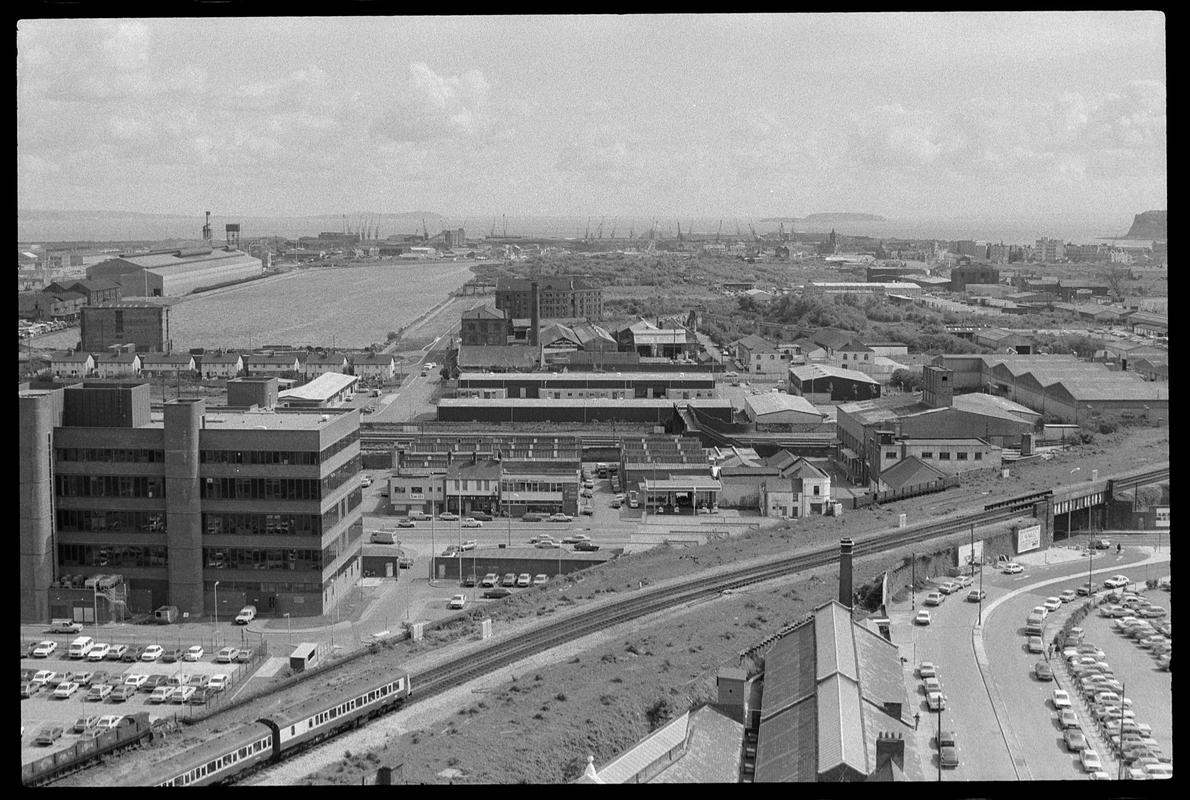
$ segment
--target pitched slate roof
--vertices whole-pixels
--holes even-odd
[[[914,456],[910,456],[887,469],[880,474],[880,481],[889,486],[893,490],[899,490],[906,487],[932,483],[944,476],[943,472]]]
[[[504,310],[498,309],[490,304],[481,304],[463,312],[462,319],[507,319],[506,314]]]

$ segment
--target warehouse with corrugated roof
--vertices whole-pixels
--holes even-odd
[[[187,294],[197,289],[215,286],[262,275],[264,271],[262,261],[239,250],[206,246],[178,249],[156,250],[143,254],[122,255],[99,263],[87,268],[87,278],[93,280],[106,279],[119,285],[123,296],[178,296]]]

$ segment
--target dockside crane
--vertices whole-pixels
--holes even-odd
[[[721,218],[715,238],[715,242],[717,245],[720,241],[720,237],[722,229],[723,221]]]
[[[605,217],[602,217],[598,227],[597,238],[602,240],[603,236],[603,229]]]
[[[677,241],[680,243],[684,241],[683,236],[680,225],[680,219],[677,222]]]
[[[591,238],[590,223],[590,217],[588,217],[586,228],[584,235],[584,240],[588,242]]]
[[[493,221],[491,231],[489,238],[495,239],[496,233],[496,217],[493,217]]]
[[[422,218],[423,228],[423,240],[428,243],[430,238],[428,234],[428,229],[425,222],[424,218]]]
[[[757,234],[753,224],[749,220],[749,226],[753,239],[756,243],[760,243],[761,239]]]
[[[616,218],[613,218],[610,234],[609,238],[614,240],[616,237]]]

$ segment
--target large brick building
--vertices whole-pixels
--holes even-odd
[[[587,319],[600,319],[603,315],[603,300],[602,289],[584,278],[572,277],[548,277],[532,281],[525,279],[502,278],[497,280],[496,293],[496,308],[503,310],[509,318],[533,318],[533,284],[537,283],[540,306],[540,318]]]

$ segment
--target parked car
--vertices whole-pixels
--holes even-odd
[[[204,653],[203,647],[198,645],[190,647],[186,652],[184,658],[185,661],[194,662],[200,661]]]
[[[119,644],[110,646],[104,658],[105,660],[114,661],[120,661],[129,653],[129,649],[127,645]]]
[[[523,522],[542,522],[546,518],[543,514],[532,512],[524,514],[521,518]]]
[[[1064,603],[1068,603],[1073,601],[1077,598],[1077,594],[1075,590],[1069,589],[1060,593],[1059,598]]]
[[[161,660],[165,663],[174,663],[182,659],[184,652],[183,650],[176,648],[167,648],[163,653]]]
[[[926,695],[927,706],[930,711],[937,711],[944,710],[946,706],[946,700],[944,695],[939,692],[935,692]]]
[[[1023,572],[1023,566],[1015,562],[1007,562],[1004,566],[1002,572],[1005,574],[1019,574]]]
[[[189,684],[189,685],[199,689],[205,689],[209,684],[211,676],[205,673],[193,676]]]
[[[1036,678],[1040,681],[1049,682],[1053,680],[1053,670],[1047,662],[1043,661],[1039,661],[1034,666],[1034,671]]]
[[[511,587],[515,586],[517,578],[516,573],[506,573],[503,577],[501,584],[504,587]]]
[[[160,645],[152,645],[145,648],[140,657],[141,661],[146,662],[154,662],[161,658],[165,650]]]
[[[96,684],[91,686],[86,696],[86,701],[97,702],[103,701],[113,692],[113,686],[106,684]]]
[[[1060,725],[1063,729],[1079,727],[1079,722],[1075,713],[1071,708],[1062,708],[1058,714],[1058,720]]]
[[[35,683],[39,683],[44,686],[58,683],[61,678],[60,674],[51,670],[38,670],[35,674],[31,681]]]
[[[498,599],[506,597],[512,594],[512,593],[509,589],[501,587],[494,587],[484,591],[482,596],[486,599]]]
[[[219,650],[214,660],[219,663],[233,663],[239,651],[237,647],[228,646]]]
[[[522,588],[530,586],[531,582],[531,577],[529,573],[521,573],[516,580],[516,586]]]
[[[245,605],[238,613],[234,620],[234,624],[246,625],[253,621],[257,615],[257,610],[255,606],[251,605]]]
[[[248,663],[253,657],[253,650],[250,648],[242,648],[238,650],[235,659],[236,663]]]
[[[140,688],[140,691],[144,693],[150,693],[159,686],[167,684],[168,676],[161,674],[151,674]]]
[[[96,729],[101,730],[111,730],[116,728],[121,720],[124,718],[123,715],[101,715],[96,725]]]
[[[1055,688],[1052,693],[1052,701],[1053,705],[1056,709],[1071,708],[1072,703],[1068,692],[1059,688]]]
[[[195,693],[198,687],[187,685],[186,686],[178,687],[169,698],[171,703],[182,704],[189,700]]]
[[[560,543],[550,539],[544,539],[537,542],[534,546],[536,548],[548,549],[553,548],[559,548],[561,547]]]
[[[986,598],[986,591],[979,589],[971,589],[966,596],[967,601],[972,602],[978,602]]]
[[[1046,650],[1042,638],[1039,636],[1033,635],[1028,637],[1027,648],[1029,653],[1040,654]]]
[[[44,683],[29,681],[23,681],[21,684],[21,698],[27,698],[32,697],[40,693],[45,687]]]
[[[201,705],[207,703],[210,698],[214,693],[204,686],[195,687],[193,693],[188,697],[183,700],[190,705]]]
[[[923,686],[925,694],[929,695],[931,693],[939,693],[943,690],[940,681],[936,676],[923,678]]]
[[[439,514],[438,520],[443,521],[459,521],[459,516],[451,512],[443,512]]]
[[[153,703],[162,703],[167,702],[174,693],[177,687],[169,685],[157,687],[148,698],[148,702]]]
[[[1095,585],[1090,583],[1085,583],[1076,588],[1076,595],[1081,596],[1088,596],[1095,593]]]
[[[490,513],[482,511],[471,511],[471,517],[476,520],[481,521],[492,521],[494,517]]]
[[[1064,733],[1065,744],[1068,751],[1074,752],[1078,752],[1087,748],[1088,744],[1085,734],[1078,728],[1067,728]]]
[[[50,632],[57,633],[80,633],[83,628],[82,623],[69,619],[61,618],[52,620],[50,626]]]
[[[469,574],[463,579],[462,584],[463,586],[468,588],[476,586],[477,582],[477,576],[474,574]]]
[[[959,760],[956,747],[952,745],[945,745],[940,748],[939,758],[941,767],[946,768],[956,768],[959,764]]]
[[[229,680],[229,675],[222,673],[212,675],[207,687],[210,692],[217,692],[221,691],[227,687]]]
[[[54,698],[61,699],[69,699],[79,688],[79,684],[69,681],[63,681],[56,686],[52,694]]]
[[[937,670],[935,665],[931,662],[921,662],[918,666],[917,670],[920,678],[924,678],[937,677]]]
[[[87,730],[95,727],[99,717],[98,715],[91,715],[78,718],[72,727],[72,731],[76,733],[82,733]]]
[[[61,738],[64,732],[64,727],[57,725],[50,725],[42,728],[37,734],[35,738],[35,744],[42,746],[48,746],[52,745]]]
[[[86,657],[92,661],[100,661],[105,660],[111,649],[110,643],[96,643],[91,648]]]
[[[136,687],[125,685],[121,685],[114,687],[109,699],[112,702],[123,702],[138,693]]]
[[[952,594],[960,589],[960,584],[954,581],[947,581],[939,585],[939,591],[946,595]]]
[[[930,611],[923,609],[917,613],[914,619],[914,623],[918,625],[930,625],[931,623]]]
[[[1042,606],[1049,612],[1055,611],[1063,605],[1062,600],[1056,596],[1050,596],[1052,597],[1047,597]]]
[[[122,685],[127,686],[131,686],[138,689],[148,680],[148,674],[131,674],[124,678]]]
[[[483,578],[479,584],[484,588],[490,588],[496,586],[499,582],[499,576],[495,573],[487,573]]]
[[[567,523],[574,521],[572,516],[559,512],[551,515],[547,518],[547,521]]]
[[[1103,582],[1103,586],[1108,589],[1114,589],[1127,587],[1131,582],[1127,576],[1123,575],[1116,575],[1107,579]]]
[[[398,528],[416,528],[416,523],[411,519],[406,518],[404,519],[398,520],[397,525]]]
[[[534,586],[538,586],[547,584],[549,579],[546,574],[538,574],[533,577],[532,584]]]
[[[416,511],[412,510],[407,513],[407,519],[417,521],[428,521],[432,519],[432,517],[429,513],[422,511]]]
[[[450,609],[463,609],[466,604],[467,598],[465,594],[457,594],[452,596],[448,604]]]
[[[941,592],[929,592],[926,596],[924,601],[926,605],[937,606],[941,605],[944,599],[944,598]]]
[[[48,640],[38,643],[33,649],[31,655],[36,658],[47,658],[57,650],[58,646],[57,642]]]
[[[478,546],[478,540],[464,540],[461,545],[461,551],[468,551],[474,549]]]
[[[599,545],[589,541],[580,541],[575,544],[573,548],[575,551],[590,552],[599,551]]]
[[[1102,771],[1102,763],[1097,753],[1093,750],[1089,748],[1084,748],[1080,753],[1080,762],[1085,772],[1091,773]]]
[[[472,517],[467,517],[461,522],[461,527],[466,528],[482,528],[482,522]]]

